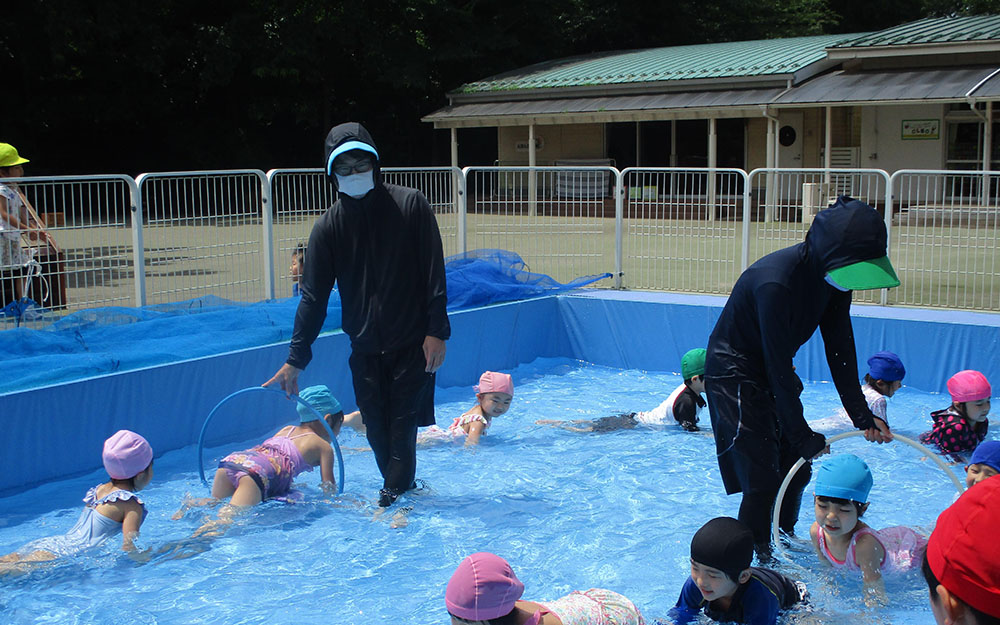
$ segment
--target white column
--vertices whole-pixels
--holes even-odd
[[[992,124],[992,118],[993,102],[989,100],[986,104],[984,125],[983,146],[983,171],[987,172],[991,170],[991,156],[993,139]],[[981,205],[985,206],[989,204],[990,194],[990,177],[984,174],[981,186]]]
[[[715,220],[716,196],[716,174],[714,170],[717,166],[717,119],[713,117],[709,119],[708,134],[708,166],[710,170],[708,173],[707,196],[707,218],[710,222]]]
[[[459,164],[457,128],[450,128],[450,159],[452,170],[452,210],[457,214],[459,213],[460,197],[460,183]],[[464,219],[461,215],[458,219]]]
[[[766,152],[766,168],[774,168],[776,165],[776,151],[775,147],[776,131],[775,133],[776,120],[766,116],[767,129]],[[770,222],[772,219],[772,215],[774,199],[774,176],[772,172],[765,175],[765,205],[763,222]]]
[[[536,202],[537,188],[537,178],[533,169],[528,174],[528,193],[529,215],[533,217],[537,215],[537,206]],[[528,142],[529,166],[531,168],[537,167],[535,136],[535,127],[533,123],[528,126],[529,135]]]
[[[828,105],[825,109],[825,132],[824,155],[824,163],[823,167],[830,170],[832,163],[832,107]],[[827,171],[824,178],[825,188],[825,194],[829,196],[829,186],[831,182],[831,174]]]

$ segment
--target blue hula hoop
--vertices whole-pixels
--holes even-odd
[[[232,393],[220,401],[212,410],[207,417],[199,434],[197,455],[199,476],[202,482],[206,487],[210,487],[205,475],[203,461],[204,438],[209,424],[220,407],[235,397],[247,393],[260,391],[279,394],[288,397],[284,391],[260,386],[255,386],[242,389]],[[330,436],[337,460],[339,477],[337,485],[337,494],[342,494],[344,487],[344,467],[342,455],[337,439],[329,425],[321,414],[307,402],[297,395],[291,395],[290,398],[305,406],[315,414],[326,429]]]

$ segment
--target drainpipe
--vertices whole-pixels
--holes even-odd
[[[776,133],[778,122],[778,117],[769,114],[766,106],[761,107],[763,116],[767,121],[767,131],[766,160],[765,167],[771,169],[776,168],[777,165],[776,160],[777,155],[776,144]],[[765,177],[765,204],[763,220],[766,223],[772,221],[775,201],[773,188],[775,179],[774,172],[768,171]]]
[[[829,189],[831,182],[831,175],[830,171],[832,164],[832,107],[828,105],[825,109],[825,137],[824,160],[824,169],[826,170],[824,178],[825,195],[829,198]]]

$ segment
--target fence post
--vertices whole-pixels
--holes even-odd
[[[142,197],[139,191],[139,185],[146,174],[142,174],[136,179],[128,178],[131,200],[133,259],[133,267],[136,307],[146,306],[145,264],[144,255],[143,226],[144,215]]]
[[[263,264],[264,299],[272,301],[275,297],[274,247],[273,234],[272,199],[273,195],[271,187],[272,178],[267,175],[260,175],[261,189],[262,246]]]
[[[615,196],[615,250],[616,248],[614,283],[614,289],[623,290],[623,233],[624,187],[624,174],[616,168],[612,168],[616,175]]]

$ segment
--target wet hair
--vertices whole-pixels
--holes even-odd
[[[127,478],[117,479],[119,478],[111,478],[111,482],[114,484],[122,484],[126,486],[123,490],[135,491],[135,478],[149,470],[153,465],[154,460],[150,460],[149,464],[144,469],[134,476]]]
[[[505,615],[493,619],[483,620],[472,620],[464,619],[448,612],[454,622],[465,624],[472,624],[485,623],[489,625],[516,625],[517,621],[517,610],[515,609]]]
[[[854,504],[859,520],[862,516],[864,511],[864,503],[842,498],[831,497],[818,495],[815,495],[816,499],[825,503],[831,503],[835,505],[845,505],[849,503]]]
[[[864,377],[864,382],[883,395],[886,395],[886,387],[892,383],[884,380],[874,378],[867,372]]]
[[[928,586],[930,597],[930,601],[936,603],[941,600],[937,597],[936,588],[941,583],[931,569],[927,555],[925,550],[922,560],[921,569],[924,578]],[[990,615],[986,614],[963,601],[963,603],[970,612],[978,625],[1000,625],[1000,617]]]

